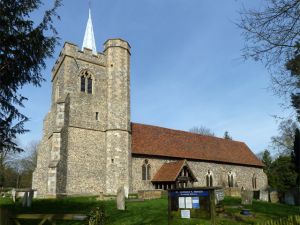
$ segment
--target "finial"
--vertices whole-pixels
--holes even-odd
[[[95,38],[94,36],[92,20],[91,13],[91,1],[89,1],[89,15],[86,27],[84,38],[82,46],[82,51],[85,48],[91,49],[93,53],[93,54],[97,54],[96,46],[95,42]]]

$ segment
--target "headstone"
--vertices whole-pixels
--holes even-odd
[[[242,200],[241,204],[246,205],[252,204],[253,196],[253,191],[247,190],[242,190],[241,193],[241,200]]]
[[[284,202],[288,205],[295,205],[295,202],[294,195],[293,191],[286,191],[284,194]]]
[[[117,191],[117,209],[120,210],[125,210],[125,192],[124,187],[119,187]]]
[[[217,202],[219,202],[223,200],[224,200],[225,192],[224,194],[224,189],[216,189],[215,191],[215,195]]]
[[[104,198],[103,192],[100,192],[100,193],[96,199],[97,200],[101,201],[105,199]]]
[[[30,190],[28,194],[27,203],[27,207],[31,207],[32,203],[33,195],[34,195],[34,191],[32,190]]]
[[[27,204],[28,192],[25,192],[23,196],[22,203],[23,208],[24,207],[28,205]]]
[[[270,202],[273,203],[278,203],[279,202],[279,198],[278,193],[277,191],[271,191],[270,194]]]
[[[125,197],[126,198],[128,199],[129,193],[129,189],[126,185],[125,187],[124,185]]]
[[[260,190],[259,196],[259,200],[268,202],[269,200],[268,191]]]
[[[13,201],[15,204],[16,200],[16,190],[13,188],[11,192]]]

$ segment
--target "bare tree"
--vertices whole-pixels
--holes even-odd
[[[286,120],[285,120],[280,123],[278,129],[279,134],[276,136],[271,137],[271,147],[276,150],[277,150],[279,154],[290,155],[293,150],[294,145],[295,133],[296,128],[298,128],[297,124],[293,121],[290,119]]]
[[[199,126],[201,127],[195,126],[190,129],[189,130],[190,132],[203,135],[210,136],[215,136],[215,134],[208,128],[204,126]]]
[[[257,60],[262,61],[272,74],[273,88],[277,94],[290,96],[290,93],[294,90],[296,81],[286,71],[285,65],[289,60],[293,58],[295,52],[299,46],[297,48],[297,43],[300,39],[300,0],[264,0],[264,6],[260,9],[247,9],[243,8],[240,12],[241,18],[238,25],[242,30],[245,41],[245,45],[243,51],[243,55],[246,59],[250,58]]]

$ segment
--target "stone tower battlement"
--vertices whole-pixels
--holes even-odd
[[[38,189],[39,195],[48,195],[55,196],[59,194],[98,193],[102,192],[113,195],[120,186],[131,188],[131,149],[130,116],[130,46],[128,42],[121,39],[110,39],[105,42],[103,53],[94,54],[90,49],[85,48],[81,51],[78,46],[68,42],[65,43],[52,70],[52,90],[51,109],[44,121],[44,135],[39,149],[37,167],[33,176],[33,187]]]
[[[60,53],[58,58],[55,63],[55,64],[52,69],[52,80],[54,79],[61,64],[65,57],[69,56],[75,59],[86,61],[102,66],[106,67],[106,61],[105,56],[102,52],[97,52],[97,55],[93,54],[92,50],[90,49],[84,48],[83,52],[76,44],[74,44],[66,41]]]

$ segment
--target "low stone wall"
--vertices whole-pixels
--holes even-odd
[[[165,192],[164,190],[139,190],[138,193],[138,198],[141,199],[158,199],[162,197]]]
[[[227,187],[229,188],[224,188],[224,190],[225,196],[236,197],[241,197],[241,188],[237,187]]]

